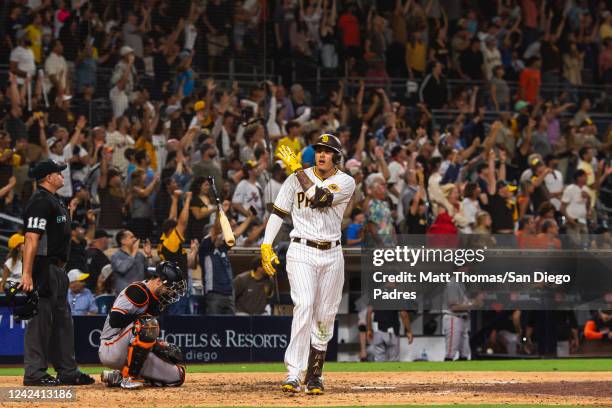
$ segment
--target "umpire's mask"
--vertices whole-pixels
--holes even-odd
[[[28,320],[32,318],[38,314],[38,306],[39,296],[37,291],[33,290],[28,293],[24,293],[19,287],[19,282],[10,282],[5,285],[4,291],[6,295],[6,300],[9,306],[12,307],[13,315],[17,321]]]

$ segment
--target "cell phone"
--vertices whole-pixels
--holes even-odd
[[[257,216],[258,214],[257,210],[251,205],[250,207],[249,205],[249,211],[250,211],[252,215]]]

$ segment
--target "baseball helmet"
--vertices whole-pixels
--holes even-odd
[[[316,149],[317,146],[326,147],[330,149],[339,154],[341,154],[341,143],[339,139],[335,136],[331,134],[322,134],[317,140],[313,147]]]
[[[187,288],[187,284],[185,276],[178,265],[173,262],[168,261],[160,262],[155,269],[155,277],[160,278],[166,289],[159,297],[160,307],[162,309],[171,304],[178,302],[179,299],[186,294]]]
[[[4,290],[7,304],[13,309],[13,316],[17,321],[28,320],[32,318],[38,314],[38,305],[39,297],[38,292],[34,290],[28,293],[24,293],[19,287],[20,282],[8,282],[5,286]]]

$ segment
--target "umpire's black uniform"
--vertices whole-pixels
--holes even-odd
[[[24,385],[39,385],[48,386],[68,384],[73,385],[92,384],[94,380],[78,370],[74,353],[74,333],[71,312],[67,299],[69,281],[64,267],[69,257],[71,236],[70,219],[69,211],[60,197],[40,185],[27,204],[24,215],[24,226],[25,234],[32,233],[40,235],[32,269],[32,277],[34,288],[39,292],[38,314],[29,321],[25,331],[24,354],[25,373],[24,378]],[[36,165],[29,175],[39,181],[44,181],[47,176],[52,175],[59,181],[59,173],[66,168],[66,164],[60,164],[52,160],[44,160]],[[57,380],[47,374],[48,362],[52,363],[58,374]],[[26,252],[28,243],[26,238]]]

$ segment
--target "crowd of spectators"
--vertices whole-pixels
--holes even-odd
[[[594,123],[592,109],[607,102],[582,95],[580,85],[590,80],[609,88],[612,77],[612,17],[607,2],[579,0],[405,1],[278,0],[273,2],[210,0],[206,2],[158,0],[123,2],[118,1],[10,0],[0,54],[9,68],[0,99],[0,211],[18,217],[35,186],[26,176],[30,165],[46,157],[70,164],[64,172],[66,185],[58,192],[69,205],[72,218],[71,297],[88,314],[85,297],[116,294],[132,281],[145,278],[158,259],[174,259],[191,272],[199,268],[209,313],[263,313],[273,289],[258,267],[234,277],[216,219],[216,205],[210,191],[213,178],[240,247],[259,246],[271,207],[287,172],[274,154],[283,144],[300,154],[304,167],[313,166],[314,151],[310,144],[321,133],[336,133],[343,145],[342,170],[354,177],[358,186],[343,219],[343,243],[347,246],[394,245],[400,234],[477,234],[479,244],[509,243],[522,248],[612,248],[608,227],[612,201],[611,129]],[[273,29],[273,55],[306,58],[344,77],[328,92],[317,94],[305,84],[265,81],[255,86],[198,77],[199,72],[217,73],[219,57],[267,46],[261,39],[267,28]],[[411,97],[392,94],[383,85],[388,76],[415,80],[419,92]],[[432,111],[441,108],[455,109],[456,115],[444,123],[436,121]],[[469,86],[449,94],[447,79],[471,80]],[[98,97],[111,101],[108,115],[94,107]],[[275,243],[286,242],[291,226],[288,220]],[[241,299],[247,287],[258,293],[252,302]],[[19,254],[11,251],[9,272],[14,270]],[[104,253],[110,244],[119,248],[109,259]],[[102,67],[113,71],[109,77],[99,75]],[[177,313],[187,310],[184,303],[175,305]]]

